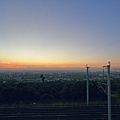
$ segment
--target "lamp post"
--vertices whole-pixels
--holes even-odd
[[[87,68],[86,74],[86,78],[87,82],[86,86],[87,90],[87,105],[89,105],[89,68],[86,64],[86,70]]]
[[[102,66],[107,68],[107,84],[108,90],[107,94],[108,98],[108,120],[111,120],[111,88],[110,75],[110,63],[109,61],[107,66]]]
[[[110,61],[108,66],[107,64],[107,78],[108,92],[108,120],[111,120],[111,88],[110,75]]]

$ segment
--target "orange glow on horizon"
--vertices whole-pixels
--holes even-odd
[[[23,64],[25,65],[21,64],[14,64],[8,63],[10,64],[5,63],[7,64],[3,63],[5,64],[0,64],[0,68],[3,69],[1,68],[6,69],[75,69],[84,68],[84,65],[72,64],[28,64],[30,65],[26,64],[27,65]]]
[[[31,63],[32,64],[28,63],[29,64],[23,63],[11,63],[6,61],[2,61],[1,63],[0,61],[0,69],[84,69],[86,66],[86,64],[82,63],[81,64],[77,63],[70,63],[72,64],[68,63],[70,64],[65,63],[61,64],[63,63],[54,64],[46,63],[39,64],[41,63],[35,63],[37,64]],[[107,62],[106,64],[102,63],[97,63],[99,64],[95,63],[94,64],[92,63],[88,63],[88,66],[91,68],[101,68],[104,66],[102,65],[107,65]],[[120,65],[116,63],[115,63],[110,66],[113,68],[120,68]]]

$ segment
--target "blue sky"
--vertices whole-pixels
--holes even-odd
[[[112,62],[112,66],[120,68],[120,55],[119,50],[120,42],[119,38],[120,38],[120,0],[0,0],[0,46],[0,67],[3,68],[7,67],[10,68],[23,67],[27,68],[32,67],[47,68],[82,68],[86,63],[93,67],[99,67],[105,64],[110,60]]]

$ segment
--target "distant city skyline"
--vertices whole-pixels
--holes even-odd
[[[0,47],[0,69],[62,69],[84,69],[87,63],[92,69],[102,68],[103,65],[107,65],[108,61],[111,61],[111,65],[112,69],[120,69],[120,1],[118,0],[111,1],[103,0],[0,0]]]

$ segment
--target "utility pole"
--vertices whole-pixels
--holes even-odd
[[[108,99],[108,120],[111,120],[111,88],[110,75],[110,63],[109,61],[107,66],[102,66],[107,68],[107,80],[108,92],[107,91]]]
[[[89,68],[86,64],[86,70],[87,68],[86,74],[86,78],[87,82],[86,86],[87,90],[87,105],[89,105]]]
[[[110,75],[110,61],[109,64],[107,66],[107,70],[108,74],[107,72],[107,77],[108,91],[108,120],[111,120],[111,88]]]

